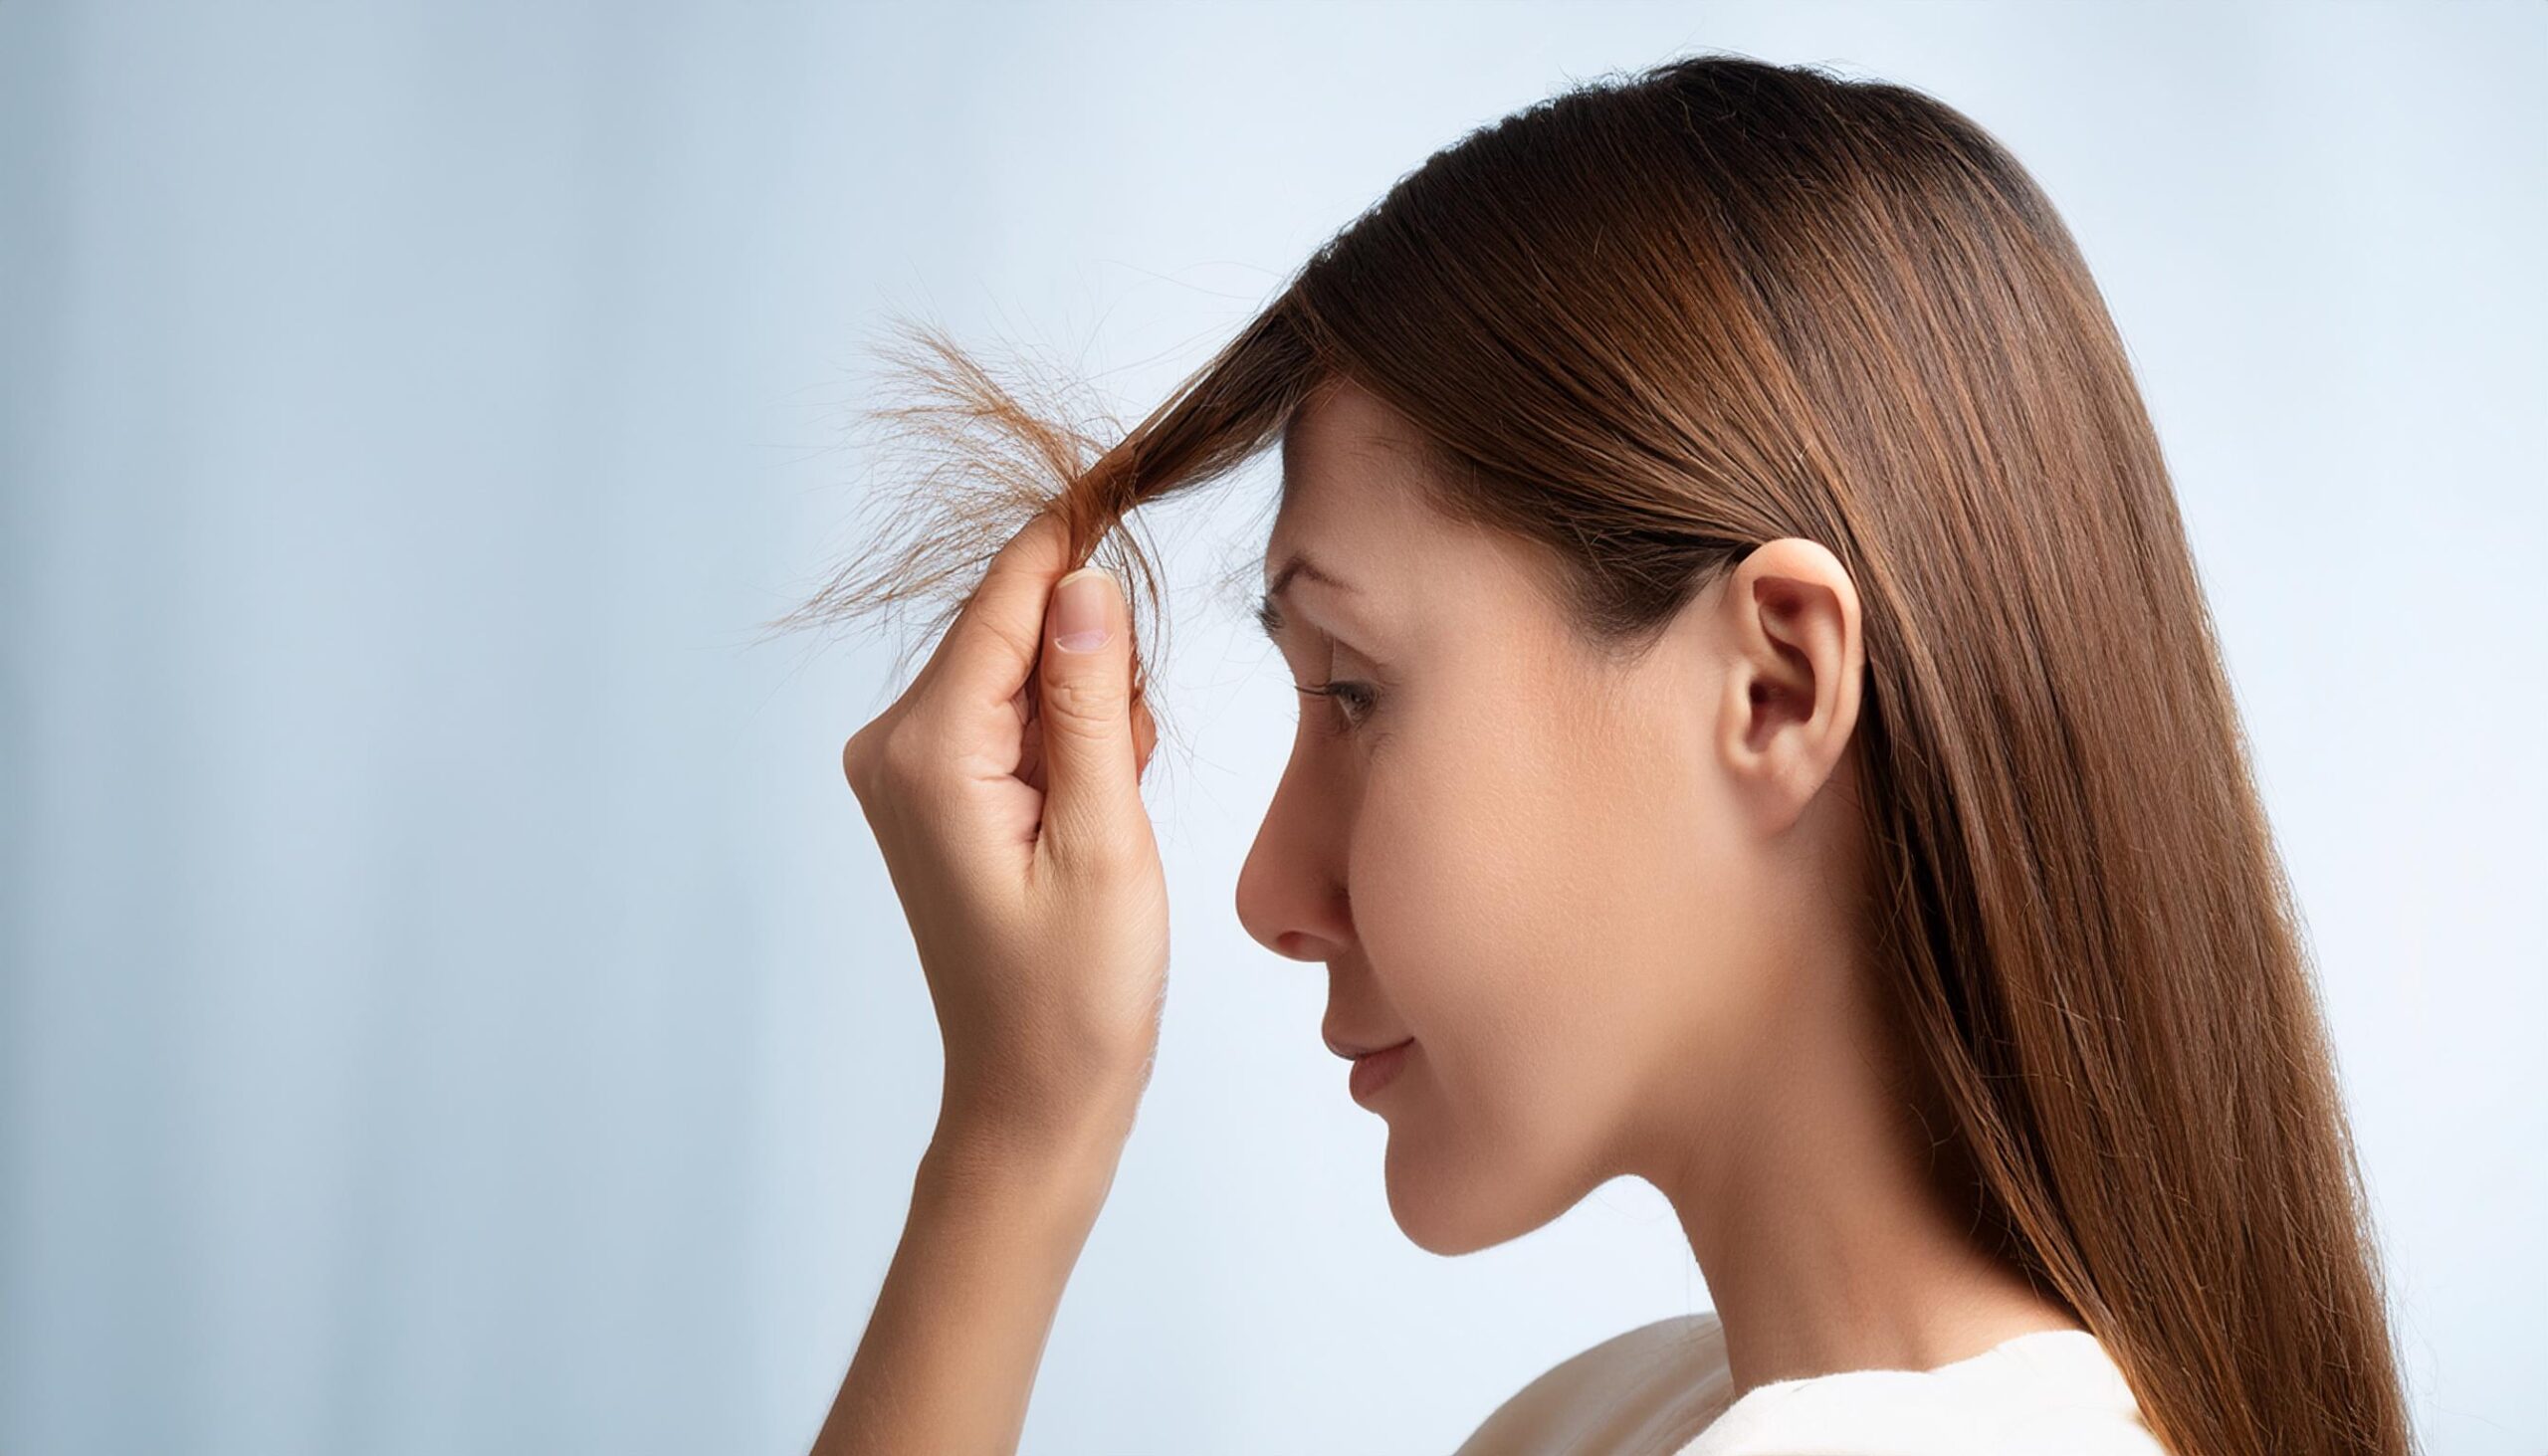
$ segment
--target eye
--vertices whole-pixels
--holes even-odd
[[[1370,684],[1351,681],[1332,681],[1318,686],[1296,686],[1296,691],[1305,695],[1328,697],[1337,703],[1340,715],[1349,728],[1362,727],[1377,706],[1378,693]]]

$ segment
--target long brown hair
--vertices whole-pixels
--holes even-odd
[[[1025,514],[1052,504],[1071,516],[1083,558],[1109,559],[1157,609],[1156,573],[1127,530],[1132,508],[1222,476],[1274,443],[1319,388],[1349,378],[1402,414],[1429,447],[1439,509],[1543,548],[1586,640],[1634,650],[1754,544],[1795,534],[1826,544],[1859,586],[1867,661],[1857,752],[1875,874],[1869,932],[2002,1251],[2067,1303],[2120,1363],[2153,1429],[2185,1453],[2406,1452],[2412,1442],[2368,1209],[2291,893],[2248,766],[2247,747],[2155,432],[2101,296],[2055,209],[2013,156],[1964,114],[1910,88],[1707,54],[1577,87],[1471,133],[1431,157],[1311,257],[1274,300],[1151,415],[1109,439],[1024,402],[933,329],[905,360],[925,402],[885,412],[946,452],[903,498],[911,542],[875,571],[852,566],[778,626],[849,616],[972,576]]]

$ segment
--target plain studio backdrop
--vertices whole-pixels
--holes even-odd
[[[754,640],[851,545],[873,452],[847,430],[894,312],[1084,373],[1133,419],[1232,331],[1315,246],[1437,146],[1567,84],[1704,49],[1833,65],[1931,90],[2007,141],[2064,211],[2108,297],[2156,415],[2308,928],[2389,1258],[2417,1419],[2437,1453],[2548,1449],[2548,778],[2538,751],[2548,640],[2542,605],[2548,6],[1879,5],[454,5],[0,7],[0,1426],[8,1453],[802,1452],[840,1379],[893,1250],[940,1087],[937,1029],[898,904],[837,759],[843,740],[898,694],[898,633]],[[1174,569],[1167,741],[1150,788],[1174,899],[1172,985],[1156,1083],[1053,1330],[1023,1441],[1033,1453],[1441,1451],[1552,1361],[1623,1328],[1708,1305],[1671,1210],[1643,1183],[1612,1182],[1543,1231],[1458,1260],[1419,1252],[1390,1223],[1380,1170],[1384,1134],[1318,1039],[1326,972],[1255,945],[1235,920],[1234,881],[1289,749],[1293,695],[1215,575],[1255,566],[1274,491],[1270,462],[1148,522]]]

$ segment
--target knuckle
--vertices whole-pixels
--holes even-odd
[[[850,735],[842,748],[841,759],[844,776],[851,787],[863,795],[872,779],[875,752],[874,739],[875,726],[871,725]]]
[[[878,781],[885,786],[906,786],[919,781],[926,771],[928,747],[921,732],[916,731],[910,722],[903,722],[886,730],[879,738],[874,758],[873,771]]]
[[[1081,678],[1047,682],[1042,687],[1042,710],[1070,728],[1087,730],[1110,725],[1126,714],[1126,695],[1120,687],[1107,682]]]
[[[842,751],[844,775],[863,803],[872,804],[907,791],[924,770],[925,745],[908,721],[892,714],[866,726],[850,737]]]
[[[1129,887],[1147,885],[1155,876],[1159,852],[1140,808],[1111,801],[1101,805],[1081,805],[1079,815],[1057,838],[1056,850],[1075,883],[1085,886]]]
[[[1082,889],[1117,885],[1128,881],[1139,867],[1139,859],[1133,848],[1118,835],[1104,832],[1094,832],[1069,837],[1058,851],[1061,866],[1070,883]]]
[[[987,615],[979,628],[1001,644],[1006,654],[1022,663],[1033,662],[1041,646],[1041,622],[1018,623]]]

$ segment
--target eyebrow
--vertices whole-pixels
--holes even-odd
[[[1305,551],[1295,551],[1274,574],[1256,609],[1256,619],[1267,638],[1278,641],[1287,624],[1277,604],[1298,577],[1312,580],[1349,594],[1357,592],[1355,587],[1320,567]]]

